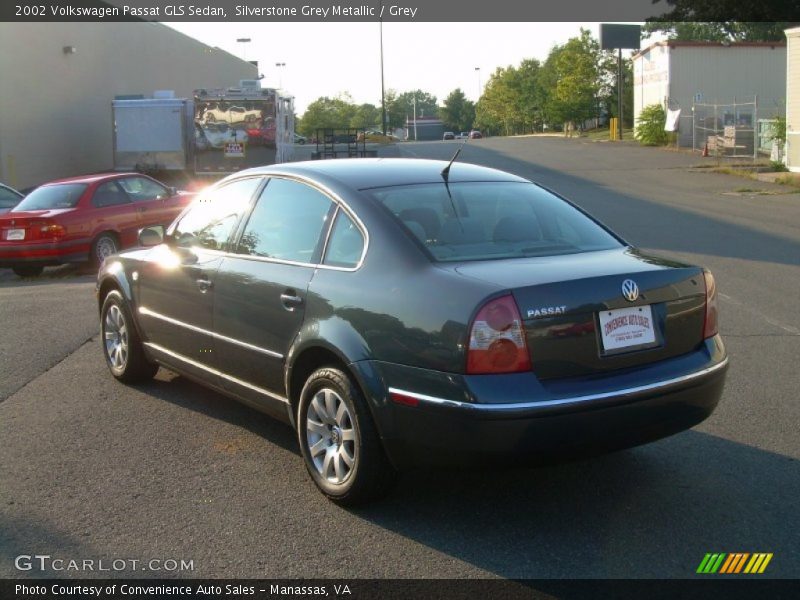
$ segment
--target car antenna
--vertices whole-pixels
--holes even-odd
[[[460,153],[463,148],[466,140],[457,150],[450,161],[442,171],[441,174],[444,179],[447,185],[449,174],[450,168]]]
[[[466,140],[457,150],[450,161],[442,171],[441,174],[443,178],[453,213],[458,223],[463,234],[464,232],[464,228],[458,213],[451,193],[449,187],[449,172],[451,167],[463,148]]]

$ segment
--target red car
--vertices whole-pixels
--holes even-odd
[[[45,266],[89,261],[99,265],[108,256],[125,247],[136,245],[140,228],[155,225],[169,225],[195,195],[174,190],[149,177],[135,173],[113,173],[63,179],[44,184],[30,193],[11,211],[0,215],[0,267],[10,267],[18,276],[34,276],[40,274]]]

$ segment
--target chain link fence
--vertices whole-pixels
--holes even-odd
[[[730,103],[694,103],[692,111],[693,119],[693,131],[692,148],[697,151],[706,152],[710,155],[728,157],[748,157],[757,158],[760,143],[757,136],[758,114],[757,97],[750,101],[744,102],[735,100]]]

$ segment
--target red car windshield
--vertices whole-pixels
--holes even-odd
[[[87,188],[87,184],[73,183],[71,184],[62,184],[41,186],[33,191],[18,204],[13,211],[17,212],[24,211],[74,208],[77,204],[81,196]]]

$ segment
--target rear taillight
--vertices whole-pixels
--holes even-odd
[[[44,223],[46,224],[41,224],[38,228],[40,238],[57,238],[62,237],[65,233],[64,227],[58,224],[52,223]]]
[[[715,280],[710,271],[704,271],[705,287],[706,291],[705,316],[703,337],[706,339],[715,336],[718,332],[718,304]]]
[[[470,331],[469,346],[467,356],[467,374],[506,373],[527,371],[532,368],[521,317],[517,306],[512,296],[506,295],[489,301],[480,309],[473,322]]]

